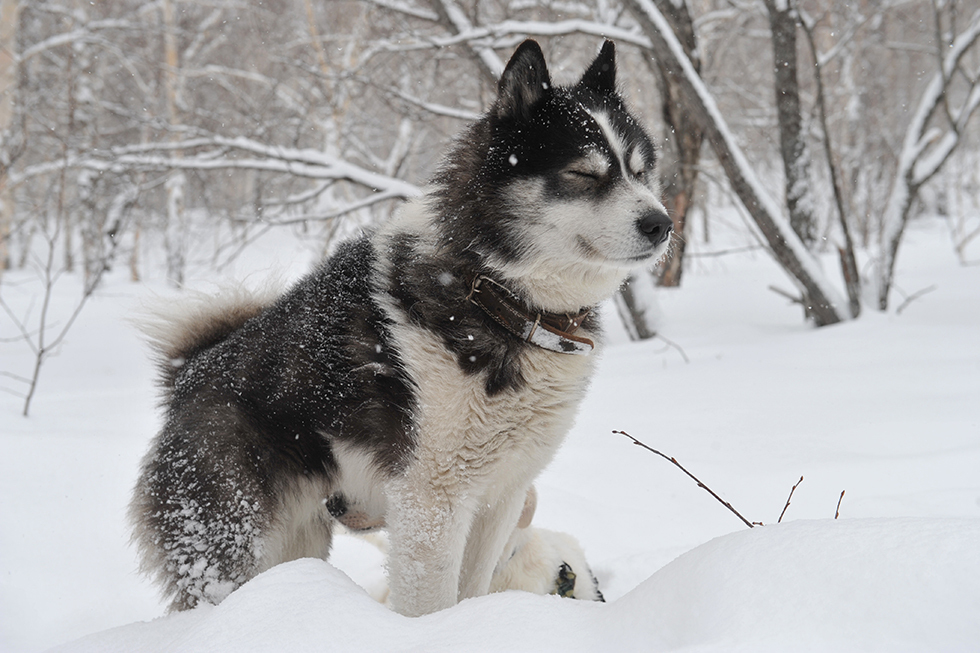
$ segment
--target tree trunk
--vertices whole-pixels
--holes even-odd
[[[851,317],[856,319],[861,313],[862,282],[856,259],[848,212],[841,187],[837,164],[834,157],[827,117],[827,107],[823,81],[823,68],[816,45],[811,23],[801,19],[800,23],[804,30],[813,60],[817,107],[825,156],[844,242],[843,246],[838,247],[842,273],[849,302]]]
[[[634,274],[624,283],[615,299],[615,303],[621,319],[629,335],[632,340],[643,340],[651,338],[657,335],[657,331],[652,325],[651,307],[645,299],[641,287],[644,281],[652,285],[652,280],[648,279],[644,280]],[[648,273],[640,272],[639,274],[645,275]]]
[[[775,94],[780,140],[780,148],[784,171],[786,202],[792,229],[809,249],[815,241],[816,228],[814,224],[810,174],[810,156],[803,132],[803,121],[799,91],[796,30],[797,18],[795,9],[790,8],[789,3],[765,0],[770,22],[774,60]]]
[[[178,287],[183,286],[186,261],[187,226],[185,207],[185,195],[184,190],[186,179],[184,172],[180,170],[172,170],[165,186],[167,195],[167,224],[165,232],[165,245],[167,252],[167,276],[170,283]],[[179,124],[178,94],[179,82],[179,64],[176,21],[174,11],[174,0],[163,0],[162,7],[164,30],[164,73],[166,102],[169,124],[174,127]],[[175,131],[171,136],[172,141],[180,140]],[[180,158],[183,154],[179,150],[174,152],[174,157]]]
[[[661,164],[661,177],[664,181],[664,204],[673,222],[674,234],[670,257],[661,270],[659,282],[662,286],[675,287],[680,285],[687,239],[686,229],[687,217],[694,195],[704,134],[695,120],[684,110],[680,99],[681,91],[675,78],[658,57],[654,73],[661,82],[663,101],[662,114],[669,135],[664,142],[665,155]],[[696,71],[700,73],[700,59],[697,53],[697,41],[692,19],[686,2],[675,2],[671,0],[655,0],[657,6],[669,22],[674,33]]]

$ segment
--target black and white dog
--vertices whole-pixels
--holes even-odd
[[[144,568],[159,580],[177,610],[217,602],[255,575],[283,561],[329,554],[332,519],[355,530],[387,526],[391,544],[389,574],[392,608],[406,615],[428,614],[489,591],[494,569],[518,521],[529,487],[564,439],[588,383],[599,333],[596,305],[613,294],[631,270],[650,264],[666,252],[671,228],[654,180],[654,146],[616,90],[614,45],[607,41],[577,85],[553,86],[539,45],[529,40],[519,47],[503,72],[494,106],[459,138],[424,195],[406,204],[384,228],[347,243],[282,297],[272,302],[238,298],[202,303],[158,326],[154,335],[161,357],[166,422],[145,458],[130,509]]]

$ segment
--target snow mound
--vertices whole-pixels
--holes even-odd
[[[655,650],[768,651],[976,651],[980,641],[980,520],[910,518],[795,522],[743,531],[713,540],[676,559],[612,606],[622,614],[655,619],[658,625],[649,632],[661,644]]]
[[[975,651],[980,639],[980,519],[907,519],[803,521],[746,530],[717,538],[679,557],[620,599],[608,605],[512,591],[469,600],[449,610],[417,619],[402,618],[375,602],[348,577],[324,561],[305,559],[275,567],[242,587],[221,604],[105,631],[56,649],[59,653],[166,651],[408,651],[444,652],[490,651],[832,651]]]

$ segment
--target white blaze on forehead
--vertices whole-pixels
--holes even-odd
[[[636,175],[645,169],[645,163],[641,147],[634,147],[629,156],[629,166],[626,165],[626,144],[611,123],[607,113],[600,111],[588,111],[598,125],[609,146],[612,155],[618,162],[625,178],[631,187],[638,189],[645,193],[651,193],[649,198],[657,208],[664,210],[659,198],[659,188],[654,178],[644,178],[643,182],[632,178],[628,172]]]
[[[613,155],[620,165],[621,170],[626,171],[624,145],[619,135],[613,127],[606,113],[599,111],[589,111],[589,113],[597,123],[606,140]]]

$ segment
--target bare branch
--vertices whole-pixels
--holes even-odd
[[[728,502],[724,500],[695,476],[681,465],[676,459],[648,446],[625,431],[618,431],[614,430],[613,433],[624,435],[631,440],[635,444],[669,461],[677,467],[693,480],[702,488],[739,518],[747,527],[752,528],[756,525],[761,525],[761,523],[754,523],[747,520]]]
[[[4,371],[0,371],[0,376],[2,376],[26,384],[31,384],[31,379],[9,372]]]
[[[307,214],[279,220],[260,219],[256,220],[236,219],[232,221],[248,223],[260,222],[272,226],[283,226],[308,222],[327,222],[375,205],[385,201],[403,199],[402,194],[390,192],[380,192],[359,201],[327,213],[315,214]]]
[[[791,293],[772,285],[768,286],[768,289],[788,299],[794,303],[804,305],[804,300],[802,297],[791,294]]]
[[[935,285],[931,285],[916,292],[906,297],[902,304],[896,309],[896,314],[900,315],[910,304],[919,298],[935,290],[939,287]]]
[[[210,136],[170,142],[150,143],[110,149],[103,156],[89,155],[74,155],[29,167],[10,177],[10,186],[15,186],[32,177],[68,168],[78,168],[117,173],[133,171],[182,169],[193,170],[248,169],[282,173],[313,179],[343,180],[394,196],[408,198],[420,194],[418,187],[400,179],[380,174],[316,150],[267,145],[245,137]],[[227,155],[231,150],[253,155],[257,158],[235,158]],[[167,152],[184,152],[186,156],[162,156]],[[198,150],[198,155],[186,155],[190,150]]]
[[[692,258],[711,258],[756,251],[767,249],[760,245],[750,245],[742,247],[723,250],[719,250],[704,252],[691,252],[686,254],[687,257]]]
[[[801,474],[799,481],[795,484],[792,487],[783,509],[776,523],[781,523],[782,519],[790,505],[792,497],[795,492],[796,488],[803,482],[804,478]]]
[[[18,318],[9,305],[5,301],[0,295],[0,306],[8,316],[21,334],[20,340],[26,342],[36,356],[38,353],[33,341],[32,335],[22,320]]]
[[[464,34],[472,31],[473,26],[460,7],[452,0],[430,0],[433,9],[439,17],[440,21],[451,33]],[[469,40],[467,44],[473,56],[484,79],[493,85],[504,71],[504,63],[490,46],[477,44]]]

